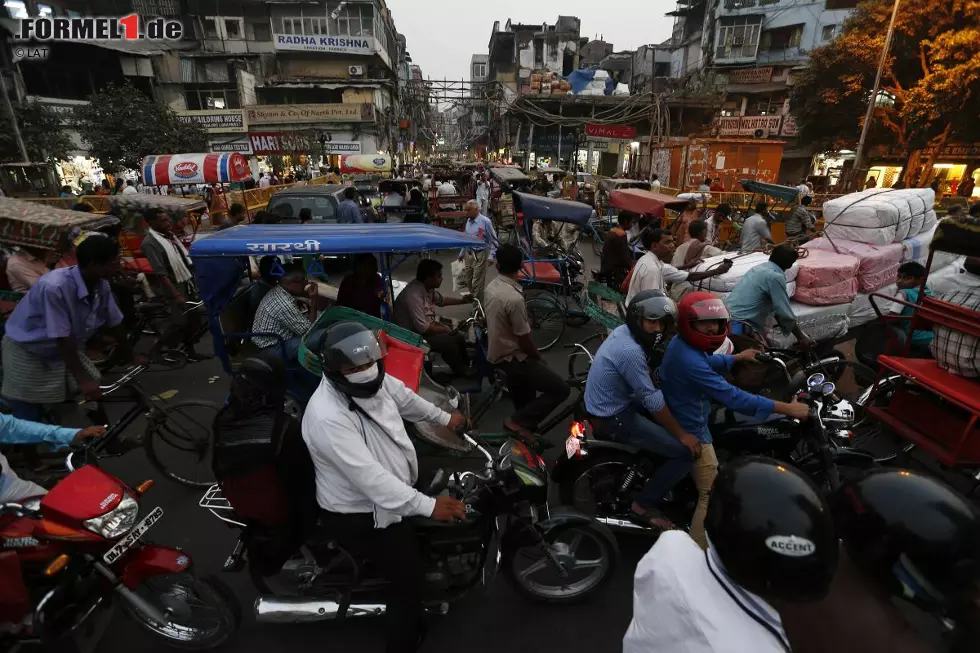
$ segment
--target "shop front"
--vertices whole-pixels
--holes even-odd
[[[679,187],[685,190],[697,189],[707,177],[712,180],[712,186],[727,191],[741,191],[739,181],[747,179],[771,183],[776,183],[779,175],[784,143],[777,140],[717,138],[698,138],[684,140],[653,150],[653,171],[664,186]]]
[[[918,160],[917,177],[921,179],[923,171],[921,167],[931,160],[932,164],[925,176],[925,185],[936,183],[942,196],[963,196],[963,187],[968,180],[972,180],[973,188],[968,197],[973,201],[980,199],[980,163],[980,144],[950,144],[943,147],[937,152],[928,148],[920,151],[913,161]],[[874,178],[876,187],[882,188],[890,187],[898,181],[904,159],[901,153],[890,151],[879,156],[872,156],[872,165],[869,170],[869,177]]]

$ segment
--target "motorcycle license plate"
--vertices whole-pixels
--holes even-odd
[[[567,457],[571,459],[581,451],[581,442],[579,438],[573,435],[566,440],[565,446]]]
[[[116,561],[140,539],[162,516],[163,512],[162,508],[158,506],[152,511],[126,535],[104,554],[103,559],[108,564],[112,564]]]

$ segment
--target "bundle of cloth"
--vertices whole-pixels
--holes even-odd
[[[803,246],[813,254],[815,250],[820,250],[848,256],[858,259],[857,277],[858,289],[862,292],[873,292],[895,281],[898,268],[903,261],[903,247],[901,243],[892,243],[877,245],[861,242],[823,237],[812,240]]]
[[[815,248],[808,250],[808,255],[800,259],[797,263],[799,270],[796,280],[796,291],[792,298],[797,302],[815,306],[825,306],[839,304],[847,304],[854,300],[860,290],[857,274],[861,261],[856,257]]]
[[[837,338],[846,334],[850,327],[850,322],[848,316],[849,304],[836,304],[816,306],[792,301],[792,306],[801,330],[812,339],[818,342]],[[774,321],[770,320],[771,324],[767,330],[766,335],[769,341],[774,347],[783,348],[789,348],[797,342],[794,334],[785,334],[776,326]]]
[[[902,262],[914,261],[926,266],[929,255],[929,248],[938,225],[934,224],[929,228],[924,230],[917,235],[903,240],[901,244],[903,249]],[[932,270],[936,271],[952,264],[958,257],[954,254],[938,251],[933,256]]]
[[[893,243],[898,243],[907,238],[915,236],[924,230],[931,230],[938,220],[934,210],[935,192],[929,188],[910,189],[872,189],[850,194],[825,202],[822,209],[825,224],[824,234],[834,240],[847,240],[881,246]]]
[[[692,271],[703,271],[717,268],[726,258],[732,260],[732,267],[726,273],[694,283],[696,289],[708,290],[717,294],[731,292],[746,273],[758,265],[768,262],[770,255],[760,252],[754,252],[734,256],[730,253],[704,259],[701,263],[692,269]],[[791,298],[796,291],[796,281],[799,270],[798,264],[794,264],[790,269],[785,272],[788,290]]]

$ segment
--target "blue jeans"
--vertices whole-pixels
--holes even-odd
[[[285,354],[284,362],[297,361],[299,348],[303,336],[295,336],[285,340],[284,344]],[[283,350],[278,341],[276,344],[266,347],[261,351],[271,353],[278,357],[282,354]]]
[[[645,510],[653,510],[670,489],[686,475],[691,472],[693,461],[690,450],[658,424],[643,416],[633,409],[628,409],[612,417],[599,420],[593,419],[593,423],[605,434],[622,443],[632,445],[666,459],[652,475],[636,498],[636,503]]]

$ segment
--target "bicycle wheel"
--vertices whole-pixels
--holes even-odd
[[[559,342],[565,327],[565,316],[563,307],[553,298],[543,294],[530,297],[525,302],[532,340],[540,351],[546,351]]]
[[[221,406],[214,402],[199,400],[186,400],[155,408],[148,419],[149,423],[143,442],[148,459],[158,471],[168,478],[189,487],[208,487],[216,482],[212,468],[213,422]]]
[[[572,378],[582,378],[587,377],[591,364],[589,359],[581,350],[575,349],[569,357],[569,376]],[[587,349],[594,357],[598,349],[608,336],[607,332],[601,332],[592,335],[586,338],[579,343]]]

